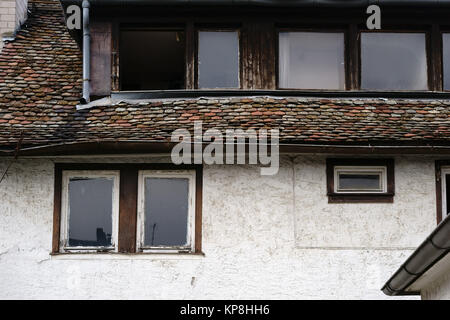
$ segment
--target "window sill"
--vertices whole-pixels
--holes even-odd
[[[394,194],[389,194],[385,193],[381,194],[372,194],[368,193],[360,194],[340,194],[335,193],[331,194],[328,194],[328,203],[393,203]]]
[[[111,99],[135,99],[139,100],[152,99],[189,98],[212,97],[234,97],[257,96],[292,97],[316,97],[339,98],[393,98],[416,99],[450,99],[450,92],[434,91],[373,91],[357,90],[353,91],[345,90],[340,91],[326,90],[302,90],[298,89],[256,90],[230,89],[194,90],[187,89],[185,90],[159,90],[137,91],[119,91],[111,93]]]
[[[51,260],[197,260],[202,259],[206,256],[203,252],[199,253],[180,253],[176,252],[170,253],[153,253],[149,252],[143,253],[128,253],[106,252],[107,253],[100,252],[72,253],[68,252],[66,253],[51,253]]]

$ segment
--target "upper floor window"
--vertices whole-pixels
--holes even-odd
[[[361,88],[372,90],[428,90],[427,64],[426,41],[426,37],[424,33],[397,33],[372,32],[368,33],[361,33]]]
[[[198,31],[198,87],[202,89],[227,88],[239,88],[239,35],[237,31]]]
[[[99,97],[115,91],[222,89],[276,90],[274,89],[377,91],[450,91],[450,33],[440,31],[440,25],[428,28],[412,25],[410,30],[397,31],[393,28],[380,31],[359,30],[356,24],[329,26],[329,32],[320,27],[295,26],[293,21],[280,25],[268,17],[268,21],[259,20],[223,23],[208,22],[191,19],[171,25],[155,26],[112,25],[94,28],[93,39],[92,65],[97,66],[91,82],[92,96]],[[112,63],[104,62],[107,57],[111,57]],[[112,38],[102,42],[106,34]],[[109,81],[109,91],[104,84]]]
[[[332,89],[341,90],[345,89],[345,68],[344,45],[344,34],[339,32],[333,33],[309,32],[279,32],[279,87],[292,89],[296,88],[301,89]]]
[[[443,72],[444,86],[444,90],[450,90],[450,33],[444,33],[443,36]]]
[[[128,91],[141,90],[173,90],[185,88],[185,34],[183,30],[140,30],[126,29],[121,32],[120,58],[121,82],[122,90]]]

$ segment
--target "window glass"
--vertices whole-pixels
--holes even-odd
[[[443,74],[444,80],[444,90],[450,90],[450,33],[445,33],[447,34],[443,34],[443,58],[444,76]]]
[[[188,243],[188,221],[189,199],[189,179],[181,178],[155,178],[145,178],[145,216],[144,245],[150,247],[165,246],[163,247],[174,246],[186,246]]]
[[[427,75],[426,38],[424,33],[361,33],[361,88],[373,90],[428,90]]]
[[[185,34],[181,31],[163,31],[131,30],[131,31],[121,31],[120,60],[120,68],[121,90],[172,90],[185,88]]]
[[[69,196],[68,247],[76,247],[80,246],[89,247],[108,247],[112,245],[112,224],[113,190],[114,178],[70,178],[68,188]]]
[[[238,32],[234,31],[219,32],[203,31],[199,31],[199,37],[198,60],[198,82],[199,88],[235,88],[239,87],[239,39]]]
[[[345,69],[344,46],[344,33],[296,32],[280,32],[279,37],[279,88],[286,88],[315,89],[345,89]]]
[[[349,173],[341,172],[338,176],[338,191],[354,191],[363,190],[378,191],[382,191],[381,179],[381,175],[378,173]]]

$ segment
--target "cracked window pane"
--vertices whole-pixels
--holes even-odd
[[[279,32],[279,88],[302,89],[345,89],[345,68],[344,45],[344,33],[297,32]]]
[[[112,215],[113,179],[103,178],[71,178],[69,182],[69,240],[68,245],[71,247],[83,246],[84,247],[108,247],[112,245],[111,234],[112,236]]]
[[[153,247],[160,246],[186,246],[188,243],[187,237],[189,197],[189,180],[182,178],[145,178],[145,233],[144,245]]]
[[[199,88],[239,88],[239,39],[238,32],[234,31],[219,31],[215,32],[207,31],[199,31],[198,66],[198,80]]]
[[[361,88],[375,90],[428,90],[427,77],[427,63],[425,34],[421,33],[361,33]]]

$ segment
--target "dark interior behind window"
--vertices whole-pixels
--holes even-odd
[[[73,247],[83,246],[90,247],[107,247],[112,245],[112,202],[113,180],[104,178],[72,178],[69,183],[69,233],[68,246]]]
[[[169,30],[121,30],[120,55],[120,68],[121,90],[127,91],[136,90],[173,90],[185,88],[185,35],[183,31]]]

